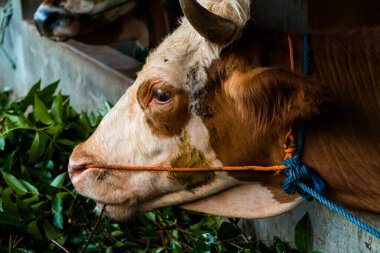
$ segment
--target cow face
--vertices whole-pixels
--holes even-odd
[[[272,175],[258,173],[196,172],[180,172],[166,171],[160,172],[105,169],[102,165],[154,166],[171,167],[210,167],[226,165],[238,165],[257,164],[268,165],[282,161],[281,147],[287,128],[295,119],[306,118],[317,111],[315,100],[310,94],[319,94],[313,90],[315,85],[305,85],[305,78],[293,75],[286,71],[262,68],[241,68],[233,60],[223,59],[220,54],[227,44],[228,39],[239,37],[239,28],[243,27],[248,18],[249,1],[207,1],[207,8],[226,16],[237,30],[225,37],[226,31],[219,36],[212,35],[212,42],[204,35],[194,29],[187,19],[183,19],[182,24],[173,34],[166,38],[156,50],[152,52],[134,84],[128,90],[103,120],[93,135],[85,142],[77,146],[70,157],[69,170],[70,177],[76,189],[79,193],[96,201],[99,209],[106,203],[105,214],[119,220],[127,219],[137,212],[141,212],[164,206],[179,204],[204,198],[236,185],[251,182],[260,189],[260,197],[266,200],[267,210],[273,207],[289,208],[294,199],[277,199],[271,191],[276,191],[276,197],[280,194],[281,178],[273,179]],[[266,106],[268,110],[262,110]]]
[[[92,35],[93,33],[111,23],[120,17],[130,12],[135,6],[135,1],[117,0],[44,0],[34,15],[34,20],[39,31],[42,35],[55,40],[61,41],[81,35]]]

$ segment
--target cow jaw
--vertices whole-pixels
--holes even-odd
[[[215,195],[181,205],[182,208],[193,211],[226,217],[234,218],[238,217],[247,219],[268,218],[281,214],[290,210],[303,201],[302,197],[298,197],[296,198],[289,196],[280,189],[275,193],[259,183],[249,184],[238,185],[223,191]],[[283,195],[280,202],[277,195]]]

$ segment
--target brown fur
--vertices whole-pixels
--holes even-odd
[[[212,117],[204,117],[204,121],[211,134],[211,143],[223,164],[256,164],[261,165],[278,164],[282,159],[281,144],[285,136],[286,128],[299,120],[311,119],[318,111],[318,107],[325,96],[323,91],[327,86],[333,102],[321,116],[308,123],[305,152],[304,157],[306,162],[318,171],[327,182],[330,197],[344,204],[373,211],[380,212],[380,190],[378,182],[380,176],[379,161],[380,146],[379,148],[380,135],[377,127],[380,123],[380,94],[378,73],[380,73],[380,27],[347,33],[311,36],[312,67],[313,75],[319,82],[283,70],[270,68],[260,68],[267,66],[279,66],[285,69],[289,63],[288,48],[286,34],[269,32],[251,29],[247,31],[239,42],[224,51],[220,60],[214,62],[209,71],[208,91],[205,102],[200,100],[200,104],[212,105]],[[266,179],[259,173],[229,173],[241,181],[258,181],[267,182],[279,190],[281,185],[279,180],[268,174]],[[301,37],[293,34],[297,71],[301,73],[302,59],[301,55],[302,50]]]
[[[163,136],[167,137],[179,135],[190,118],[190,113],[188,109],[188,93],[184,91],[162,83],[158,80],[153,80],[145,83],[140,86],[137,92],[137,98],[141,107],[145,111],[146,120],[152,131],[152,132],[158,136]],[[153,92],[156,87],[169,92],[172,96],[171,101],[164,105],[149,105],[153,98]]]
[[[170,166],[176,168],[186,167],[191,168],[207,168],[212,166],[211,162],[207,160],[203,153],[196,148],[191,146],[188,135],[185,131],[184,137],[181,138],[182,144],[182,152],[171,161]],[[176,182],[184,186],[186,190],[192,191],[197,188],[203,185],[212,183],[215,179],[215,172],[170,172],[168,176],[169,180]]]
[[[227,69],[234,69],[234,72],[223,75],[213,75],[212,72],[219,73],[221,64],[217,63],[210,68],[210,89],[202,104],[213,105],[213,116],[204,118],[204,122],[210,133],[210,142],[220,160],[226,165],[259,165],[268,166],[280,163],[283,155],[278,138],[285,138],[285,131],[298,120],[307,119],[318,113],[318,107],[324,99],[320,87],[316,82],[309,79],[280,69],[256,68],[240,71],[237,62],[235,66],[222,65]],[[252,172],[232,172],[228,174],[244,182],[250,181],[261,182],[274,193],[276,199],[282,203],[293,201],[295,196],[290,197],[281,192],[283,177],[273,177],[272,173]]]

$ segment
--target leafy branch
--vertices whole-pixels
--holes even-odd
[[[99,219],[96,225],[97,216],[94,211],[95,203],[76,194],[66,172],[69,156],[74,146],[88,138],[111,107],[108,103],[96,113],[79,113],[71,107],[69,97],[56,92],[58,81],[42,88],[39,81],[30,90],[25,97],[17,100],[11,100],[9,91],[0,92],[0,252],[82,252],[86,247],[86,252],[152,252],[156,253],[173,252],[262,252],[293,252],[310,253],[308,243],[310,227],[308,219],[304,218],[301,225],[297,225],[295,243],[299,250],[291,249],[288,244],[275,237],[272,245],[268,247],[243,233],[238,224],[238,219],[228,223],[222,218],[192,213],[175,207],[167,207],[140,215],[128,223],[117,223],[107,218]]]

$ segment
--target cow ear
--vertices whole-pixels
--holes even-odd
[[[307,120],[312,118],[319,114],[321,107],[327,99],[326,92],[321,83],[311,78],[293,73],[289,71],[276,68],[257,68],[252,71],[242,74],[232,75],[225,86],[227,93],[231,95],[238,104],[239,110],[249,118],[262,125],[262,126],[275,124],[284,127],[288,127],[300,120]]]

